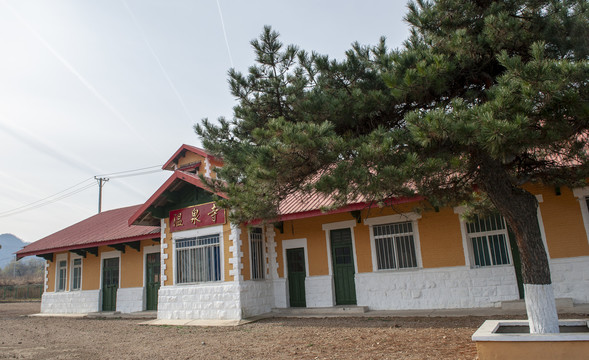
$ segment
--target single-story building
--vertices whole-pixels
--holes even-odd
[[[197,175],[215,178],[214,168],[222,166],[221,160],[196,147],[183,145],[162,168],[171,172],[170,178],[142,205],[104,212],[29,245],[17,253],[18,257],[37,255],[47,259],[42,312],[56,313],[118,310],[125,313],[155,308],[160,319],[239,319],[269,312],[273,308],[304,307],[331,307],[339,305],[356,305],[375,310],[469,308],[497,306],[501,302],[523,298],[518,251],[508,227],[499,215],[467,222],[460,217],[461,208],[443,208],[418,213],[414,210],[424,199],[419,197],[393,199],[382,209],[361,201],[328,213],[320,210],[333,203],[329,197],[317,194],[307,196],[293,195],[281,203],[275,223],[256,226],[230,224],[228,210],[216,207],[211,193]],[[526,187],[539,201],[538,220],[549,259],[556,298],[572,298],[574,303],[589,303],[589,187],[571,189],[532,184]]]

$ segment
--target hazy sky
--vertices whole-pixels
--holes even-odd
[[[399,47],[408,35],[408,25],[402,20],[406,10],[406,1],[316,1],[140,0],[0,0],[0,164],[0,233],[12,233],[28,242],[35,241],[97,213],[98,189],[93,176],[161,165],[184,143],[201,146],[191,126],[203,118],[231,117],[235,99],[228,93],[227,72],[232,66],[244,73],[253,62],[253,53],[248,41],[259,36],[265,24],[280,32],[282,42],[341,59],[351,43],[376,44],[381,36],[386,36],[390,48]],[[144,203],[170,174],[161,171],[145,175],[111,179],[103,188],[103,210]],[[58,199],[78,189],[76,195]],[[45,198],[70,188],[54,197]]]

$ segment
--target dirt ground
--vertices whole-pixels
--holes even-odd
[[[472,359],[476,358],[476,348],[470,339],[473,333],[485,319],[481,317],[417,318],[371,318],[367,317],[347,318],[272,318],[236,327],[202,327],[152,326],[138,325],[145,320],[50,318],[28,317],[22,315],[38,313],[41,305],[37,303],[0,303],[0,359],[173,359]]]

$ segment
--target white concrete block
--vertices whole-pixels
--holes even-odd
[[[119,288],[117,291],[116,310],[124,313],[128,313],[140,311],[144,311],[144,293],[145,291],[143,287],[137,287],[135,288]]]
[[[504,298],[517,299],[517,292],[515,274],[513,268],[507,266],[493,269],[472,269],[464,267],[441,268],[435,269],[419,269],[411,271],[388,271],[368,273],[361,273],[356,275],[356,292],[358,305],[365,306],[375,310],[412,309],[433,309],[493,306],[495,302],[500,301]],[[498,284],[506,287],[500,295],[496,288]],[[515,293],[510,296],[507,290],[511,288],[515,289]]]
[[[335,305],[334,300],[333,283],[331,274],[326,276],[311,276],[305,278],[305,298],[307,307],[330,307]]]
[[[554,294],[556,298],[572,298],[574,303],[589,303],[589,257],[585,256],[583,257],[556,259],[550,259],[551,274],[553,282]]]
[[[99,311],[100,301],[100,290],[86,290],[84,291],[54,292],[46,292],[42,294],[41,312],[43,313],[66,314],[87,313]]]

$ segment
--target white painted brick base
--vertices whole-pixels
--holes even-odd
[[[572,298],[574,303],[578,304],[582,303],[584,304],[589,303],[589,257],[577,257],[573,258],[555,259],[550,260],[551,274],[553,285],[554,294],[556,298]]]
[[[230,320],[242,318],[242,312],[240,300],[240,287],[238,282],[224,282],[222,283],[215,283],[192,285],[168,286],[164,286],[159,289],[158,298],[158,311],[157,315],[158,319],[225,319]]]
[[[158,319],[240,319],[270,312],[274,304],[272,288],[273,281],[247,281],[245,282],[231,282],[208,284],[173,286],[165,286],[160,288],[158,296]]]
[[[495,267],[471,269],[464,267],[457,267],[415,270],[411,271],[397,271],[355,274],[357,302],[359,306],[367,306],[373,310],[423,309],[473,308],[498,306],[500,301],[514,300],[519,298],[515,273],[512,266]]]
[[[326,276],[311,276],[305,278],[305,298],[307,307],[331,307],[335,305],[333,288],[332,275]]]
[[[116,310],[122,313],[128,313],[142,311],[144,307],[143,305],[144,291],[144,287],[138,287],[134,288],[119,288],[117,291],[116,306]]]
[[[274,307],[279,308],[288,308],[288,300],[287,302],[288,295],[286,283],[286,279],[282,278],[272,280],[273,285],[274,303]]]
[[[272,286],[273,282],[270,280],[265,281],[248,281],[240,283],[241,289],[242,316],[245,318],[270,312],[274,304],[273,291]]]
[[[99,311],[100,297],[100,290],[88,290],[84,291],[58,292],[46,292],[42,294],[41,313],[58,314],[90,313]]]
[[[519,298],[513,266],[471,269],[460,267],[367,273],[355,274],[357,302],[361,306],[367,306],[373,310],[469,308],[497,306],[500,301],[514,300]],[[229,282],[178,286],[164,286],[159,289],[158,319],[239,319],[269,312],[272,307],[283,308],[288,306],[287,279],[275,279],[263,281]],[[589,303],[589,256],[550,260],[555,297],[560,298],[567,297],[572,298],[574,303]],[[84,313],[100,311],[100,290],[65,292],[45,292],[42,297],[41,313]],[[334,305],[332,276],[312,276],[305,279],[307,307],[329,307]],[[117,289],[117,310],[123,312],[142,311],[144,306],[144,287]]]

